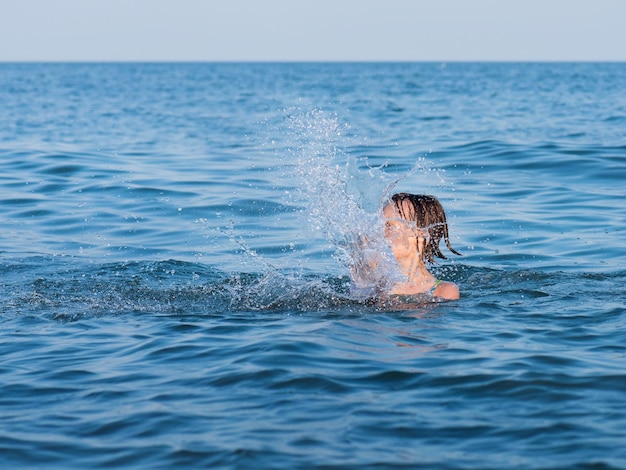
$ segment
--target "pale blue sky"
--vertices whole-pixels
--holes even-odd
[[[342,61],[371,60],[447,61],[501,60],[626,61],[626,0],[0,0],[0,61],[304,61],[319,60]]]

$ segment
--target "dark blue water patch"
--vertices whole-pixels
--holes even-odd
[[[423,116],[419,119],[421,120],[426,121],[434,121],[447,120],[451,119],[451,116],[445,115],[442,115],[438,116]]]
[[[623,162],[624,148],[620,146],[614,147],[601,145],[584,147],[578,146],[574,147],[552,143],[533,146],[494,141],[481,141],[437,151],[436,155],[448,158],[454,156],[457,160],[453,165],[458,165],[469,158],[475,162],[471,166],[481,170],[488,169],[492,172],[505,171],[532,171],[542,180],[557,176],[556,180],[569,179],[587,181],[599,171],[601,175],[605,170],[623,172],[624,168]],[[623,156],[614,160],[616,155]]]
[[[5,205],[12,206],[21,206],[19,207],[36,205],[41,202],[42,202],[42,198],[32,197],[27,198],[20,198],[6,199],[2,201]]]
[[[611,123],[615,122],[619,123],[626,122],[626,115],[614,115],[605,118],[605,122],[607,122]]]
[[[40,170],[43,175],[49,175],[49,176],[66,178],[71,177],[83,171],[84,171],[84,167],[80,165],[64,164],[58,164],[45,167]]]

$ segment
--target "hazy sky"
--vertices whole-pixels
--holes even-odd
[[[0,61],[177,61],[392,60],[438,61],[471,60],[626,60],[626,0],[0,0]]]

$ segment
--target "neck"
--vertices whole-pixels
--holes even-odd
[[[399,265],[402,273],[406,278],[406,284],[409,284],[417,286],[421,286],[422,284],[430,286],[434,282],[435,278],[427,269],[423,261],[416,251],[414,255],[398,260]]]

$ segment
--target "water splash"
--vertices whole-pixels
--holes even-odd
[[[307,226],[314,231],[321,232],[325,238],[335,249],[335,257],[350,273],[355,289],[355,294],[366,296],[404,278],[383,234],[382,208],[400,183],[411,179],[410,192],[433,192],[433,185],[440,187],[446,184],[443,170],[433,169],[423,157],[417,157],[412,167],[399,170],[393,166],[389,160],[378,166],[371,165],[367,157],[351,154],[344,150],[350,147],[349,126],[340,124],[336,115],[317,110],[304,112],[295,111],[288,116],[288,131],[292,134],[294,142],[289,151],[291,176],[299,182],[298,190],[295,195],[289,195],[302,207]]]
[[[297,193],[291,196],[304,208],[302,212],[307,226],[313,231],[320,232],[335,249],[335,258],[349,271],[355,285],[363,295],[370,295],[370,291],[396,279],[398,273],[380,269],[380,266],[395,266],[395,261],[382,235],[382,222],[379,216],[381,205],[400,179],[384,172],[385,164],[377,167],[371,166],[366,158],[359,158],[345,153],[340,146],[348,127],[340,125],[337,116],[328,114],[319,109],[307,112],[291,114],[288,118],[288,128],[297,141],[289,152],[291,165],[289,170],[299,183]]]
[[[206,230],[219,232],[239,248],[241,255],[239,260],[244,270],[228,274],[220,284],[220,290],[227,300],[225,308],[230,311],[279,311],[283,310],[299,312],[304,311],[319,311],[337,307],[348,308],[353,304],[346,287],[347,279],[343,276],[333,277],[314,275],[305,275],[300,268],[289,270],[279,268],[248,245],[244,238],[236,234],[233,225],[226,228],[212,226],[208,220],[199,218],[198,223],[203,224]],[[261,273],[247,272],[252,264],[261,267]]]
[[[424,157],[418,157],[412,167],[399,167],[388,160],[379,165],[373,165],[360,149],[352,153],[351,148],[356,148],[349,125],[340,123],[338,116],[318,109],[304,111],[288,110],[280,129],[283,146],[277,152],[282,164],[281,173],[285,190],[283,207],[293,207],[307,232],[307,237],[312,243],[316,236],[326,241],[332,249],[333,257],[346,272],[334,279],[329,279],[326,273],[335,270],[331,266],[321,277],[302,267],[308,265],[304,251],[292,250],[287,253],[289,259],[269,259],[256,251],[244,237],[237,233],[235,220],[231,220],[230,225],[218,226],[205,219],[195,220],[208,232],[217,233],[238,247],[241,275],[254,266],[261,269],[261,275],[228,286],[230,297],[236,305],[257,309],[276,304],[295,304],[308,298],[307,293],[317,292],[313,299],[346,298],[345,280],[350,279],[350,300],[362,301],[404,278],[383,234],[382,207],[399,184],[411,177],[412,182],[419,181],[420,189],[442,178],[438,172],[435,179]],[[291,266],[285,268],[285,261]]]

